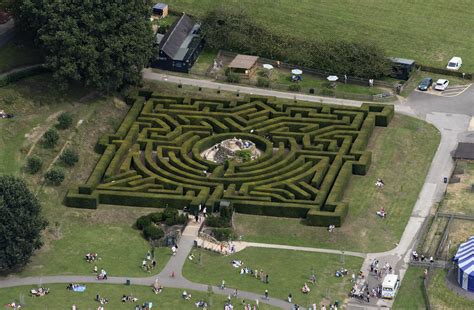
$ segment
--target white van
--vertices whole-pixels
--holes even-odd
[[[390,274],[386,276],[385,277],[382,284],[382,298],[390,299],[394,299],[396,295],[400,285],[400,281],[398,277],[399,276],[394,274]]]
[[[462,64],[462,59],[459,57],[451,57],[453,58],[449,61],[447,66],[446,69],[451,70],[459,70]]]

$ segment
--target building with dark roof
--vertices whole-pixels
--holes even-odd
[[[196,60],[204,45],[204,41],[200,33],[200,25],[192,21],[190,17],[184,14],[170,27],[170,28],[166,34],[164,35],[157,33],[156,36],[156,45],[159,50],[158,56],[151,64],[152,67],[166,70],[182,72],[188,72]]]
[[[474,160],[474,143],[468,143],[460,142],[457,147],[453,155],[454,160],[455,159],[462,160]]]

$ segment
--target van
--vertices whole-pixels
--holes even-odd
[[[459,70],[462,64],[462,59],[459,57],[451,57],[453,58],[449,61],[447,66],[446,69],[451,70]]]
[[[386,276],[385,277],[382,284],[382,298],[390,299],[394,299],[396,295],[400,285],[400,281],[398,277],[399,276],[394,274],[390,274]]]

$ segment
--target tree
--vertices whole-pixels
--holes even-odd
[[[71,148],[66,148],[60,156],[60,160],[64,163],[64,165],[71,167],[75,165],[78,161],[79,160],[79,156],[76,150]]]
[[[39,156],[33,155],[27,159],[27,163],[26,167],[28,172],[31,174],[35,174],[41,169],[42,165],[42,160]]]
[[[72,114],[66,113],[68,112],[64,112],[60,114],[57,120],[58,120],[58,122],[57,127],[60,129],[65,129],[69,128],[72,124],[73,119],[71,115]]]
[[[86,85],[108,91],[119,89],[129,84],[137,84],[141,79],[141,70],[149,61],[153,54],[154,39],[150,19],[150,7],[148,1],[140,0],[109,0],[105,1],[91,0],[82,1],[30,0],[17,0],[21,3],[19,13],[16,17],[22,25],[26,25],[27,31],[37,34],[36,41],[42,49],[45,55],[47,67],[53,71],[53,77],[62,85],[66,86],[68,82],[79,81]]]
[[[42,142],[43,146],[47,148],[51,148],[55,147],[59,140],[59,135],[58,131],[54,128],[49,128],[44,134],[42,138]]]
[[[47,226],[47,221],[41,216],[41,206],[37,198],[32,194],[23,180],[12,176],[0,176],[0,272],[3,273],[11,271],[23,266],[27,263],[35,250],[39,249],[42,245],[40,234],[43,229]]]
[[[47,171],[45,175],[45,180],[49,182],[48,183],[55,186],[59,186],[63,181],[65,177],[64,171],[60,168],[56,167],[54,167]]]

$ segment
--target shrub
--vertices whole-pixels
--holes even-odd
[[[73,119],[71,115],[71,114],[64,112],[60,114],[57,120],[58,120],[58,122],[57,127],[60,129],[65,129],[69,128],[72,124]]]
[[[65,176],[64,172],[61,168],[55,167],[54,167],[47,172],[46,171],[45,178],[46,180],[49,184],[57,186],[61,184],[64,180]]]
[[[230,219],[232,216],[233,212],[233,208],[230,206],[222,206],[220,209],[220,215],[223,219],[224,218],[231,220]]]
[[[78,162],[79,158],[78,154],[76,150],[71,148],[66,148],[60,156],[60,160],[67,166],[71,167],[75,165]]]
[[[262,87],[269,87],[270,85],[270,80],[268,78],[262,77],[258,77],[257,80],[257,86]]]
[[[216,239],[220,241],[225,241],[233,239],[235,239],[235,235],[232,229],[226,228],[213,228],[212,230],[212,234],[214,237]]]
[[[33,155],[27,159],[27,167],[26,165],[27,170],[29,173],[34,174],[38,172],[41,168],[43,163],[41,158],[35,155]]]
[[[226,81],[230,83],[239,83],[240,81],[240,76],[237,74],[230,71],[229,71],[227,75],[227,77]]]
[[[162,222],[164,218],[163,213],[159,212],[155,212],[148,215],[148,216],[152,222],[157,223],[158,223]]]
[[[205,222],[206,226],[211,227],[216,227],[223,228],[230,227],[230,221],[226,218],[219,217],[213,216],[208,216]]]
[[[59,136],[58,131],[54,128],[49,128],[44,134],[42,138],[42,143],[44,147],[48,148],[52,148],[56,146],[59,140]]]
[[[300,91],[301,89],[301,85],[296,83],[289,85],[288,90],[291,91]]]
[[[136,228],[142,230],[146,227],[152,224],[152,220],[150,216],[148,215],[144,215],[146,216],[142,216],[137,219],[135,224]]]
[[[151,224],[147,226],[146,226],[143,231],[144,237],[149,240],[156,240],[160,239],[164,236],[164,232],[162,228],[155,225],[155,224]]]

